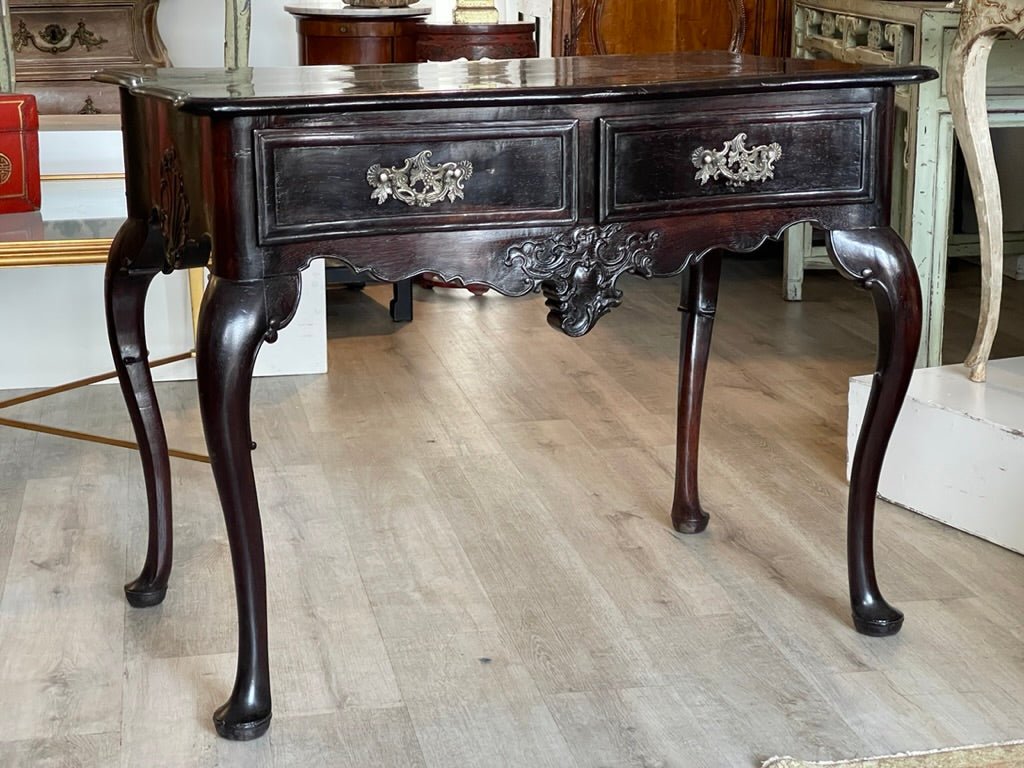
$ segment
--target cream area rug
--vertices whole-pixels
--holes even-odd
[[[764,763],[763,768],[810,768],[828,766],[855,768],[1024,768],[1024,740],[997,744],[920,752],[905,753],[879,757],[828,762],[809,762],[786,757],[775,757]]]

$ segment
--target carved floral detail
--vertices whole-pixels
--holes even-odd
[[[748,135],[741,133],[731,140],[724,143],[722,150],[707,149],[702,146],[693,151],[691,158],[693,165],[698,169],[695,178],[703,186],[709,181],[724,177],[728,186],[743,186],[748,183],[764,181],[773,178],[775,163],[784,155],[781,146],[776,142],[749,148],[744,145]]]
[[[869,48],[876,50],[881,49],[884,41],[883,26],[881,22],[877,20],[872,20],[868,23],[867,38],[867,44]]]
[[[653,254],[661,237],[659,231],[625,232],[621,223],[607,226],[584,226],[539,240],[531,240],[509,247],[504,258],[505,266],[520,268],[534,286],[542,288],[550,310],[549,323],[571,336],[581,336],[591,330],[599,318],[621,303],[622,292],[616,288],[616,281],[623,273],[632,272],[648,278],[652,276]]]
[[[464,185],[474,172],[470,161],[447,162],[433,167],[428,162],[432,154],[430,150],[423,150],[413,157],[406,159],[403,166],[385,168],[376,163],[367,170],[366,177],[368,184],[373,188],[371,198],[382,204],[392,197],[413,207],[427,207],[446,199],[450,202],[464,198]]]
[[[1007,0],[962,0],[959,4],[962,9],[960,23],[960,30],[971,31],[1005,27],[1019,37],[1024,33],[1024,4]]]

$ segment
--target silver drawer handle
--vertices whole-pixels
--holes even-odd
[[[775,163],[784,155],[781,146],[775,142],[750,148],[745,147],[746,133],[740,133],[731,140],[725,142],[722,150],[707,149],[703,147],[696,148],[691,157],[694,166],[698,169],[695,178],[703,186],[709,181],[725,177],[727,186],[743,186],[749,182],[761,182],[774,177]],[[734,171],[732,166],[738,166]]]
[[[410,206],[427,207],[446,199],[450,202],[464,198],[464,185],[474,172],[470,161],[447,162],[433,167],[428,163],[432,151],[424,150],[411,158],[407,158],[402,167],[383,167],[377,163],[369,168],[366,175],[367,181],[372,188],[371,198],[382,204],[391,196]]]

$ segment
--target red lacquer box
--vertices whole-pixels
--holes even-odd
[[[38,135],[39,120],[35,97],[27,94],[0,94],[0,213],[12,213],[39,210],[41,201]]]

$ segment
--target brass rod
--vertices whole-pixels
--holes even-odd
[[[20,265],[34,266],[65,263],[69,264],[106,263],[113,237],[96,237],[94,238],[35,240],[21,240],[0,242],[0,263],[5,266]]]
[[[125,172],[108,172],[110,173],[52,174],[42,174],[40,178],[42,182],[61,182],[84,181],[111,180],[125,180]]]
[[[63,393],[69,391],[113,378],[118,374],[114,371],[81,379],[0,402],[0,409]],[[153,368],[191,358],[195,353],[191,351],[155,360],[149,365]]]
[[[103,436],[99,436],[86,433],[63,429],[0,417],[0,426],[4,426],[47,434],[56,436],[136,450],[138,450],[138,445],[132,442]],[[209,457],[203,455],[174,449],[168,449],[168,456],[201,463],[210,463]]]
[[[193,331],[193,338],[197,338],[199,313],[206,285],[205,274],[205,268],[194,268],[188,270],[188,277],[190,301],[192,315]]]

